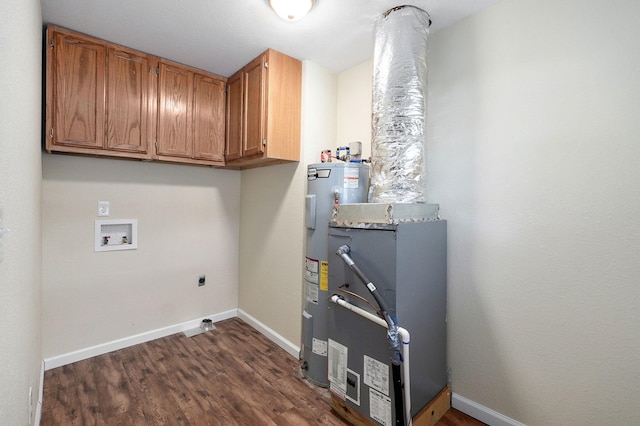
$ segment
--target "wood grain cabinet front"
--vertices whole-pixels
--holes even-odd
[[[226,117],[227,136],[226,145],[226,162],[228,167],[242,169],[295,161],[299,161],[300,152],[301,104],[301,87],[302,65],[300,61],[276,51],[270,48],[228,79],[228,85]]]
[[[225,132],[225,92],[226,78],[194,68],[163,59],[50,24],[47,28],[45,145],[46,151],[102,156],[109,156],[215,166],[224,166]]]
[[[226,79],[219,76],[179,64],[161,59],[159,69],[158,100],[158,117],[156,159],[167,161],[176,161],[197,164],[224,165],[225,123],[225,91]]]
[[[147,159],[151,157],[149,149],[153,122],[154,80],[151,76],[154,58],[139,52],[54,26],[49,26],[47,30],[45,145],[48,151]]]

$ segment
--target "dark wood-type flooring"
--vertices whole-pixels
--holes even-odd
[[[211,425],[330,425],[345,426],[345,422],[330,410],[328,391],[313,386],[301,378],[298,361],[254,329],[239,319],[235,318],[217,323],[215,330],[190,337],[180,333],[50,370],[45,373],[41,426],[58,425],[188,425],[192,426]],[[484,424],[452,408],[437,425],[443,426],[478,425]]]

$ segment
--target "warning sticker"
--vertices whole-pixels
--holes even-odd
[[[331,390],[335,388],[341,391],[342,395],[345,395],[347,391],[347,364],[348,348],[345,346],[331,339],[328,339],[328,378],[331,383]]]
[[[359,185],[359,168],[344,168],[344,188],[349,189],[357,189]]]
[[[312,342],[312,352],[318,355],[323,356],[327,356],[327,341],[321,340],[313,337]]]
[[[386,364],[364,355],[364,364],[363,373],[364,377],[363,382],[367,385],[386,395],[389,395],[389,366]]]
[[[327,291],[328,291],[328,261],[321,261],[320,264],[320,290]]]
[[[307,282],[306,300],[314,304],[318,304],[318,300],[319,294],[318,285],[316,284]]]
[[[391,426],[391,401],[390,397],[382,394],[374,389],[370,388],[369,391],[369,395],[370,417],[385,426]]]
[[[318,280],[319,264],[318,260],[312,259],[306,256],[305,261],[305,276],[307,281],[313,283],[318,284]]]

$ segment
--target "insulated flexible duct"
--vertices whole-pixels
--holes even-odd
[[[424,147],[424,137],[427,85],[427,38],[429,33],[430,19],[427,12],[412,6],[401,6],[389,10],[377,20],[375,30],[373,88],[372,145],[372,163],[370,187],[368,200],[372,203],[405,203],[426,202],[426,181]]]

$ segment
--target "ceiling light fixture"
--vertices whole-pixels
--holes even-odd
[[[268,0],[270,6],[278,16],[287,21],[295,21],[301,19],[309,13],[317,1],[315,0]]]

